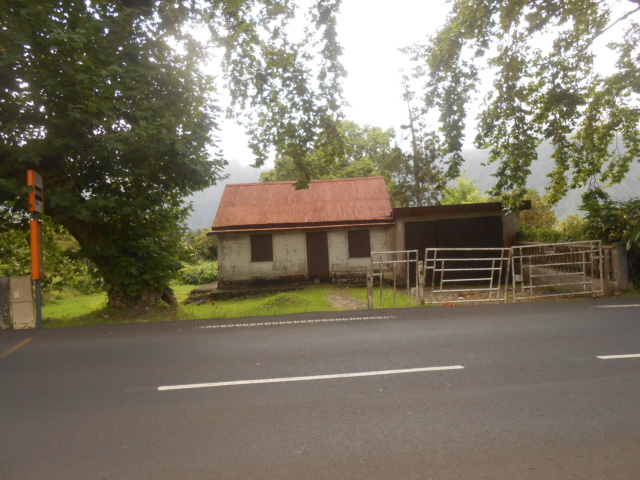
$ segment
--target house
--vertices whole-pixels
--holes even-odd
[[[427,248],[485,249],[511,247],[520,228],[519,213],[505,214],[501,202],[486,203],[399,208],[394,209],[396,240],[396,250],[418,250],[418,260],[424,261],[425,252]],[[447,252],[448,257],[462,258],[492,256],[491,251],[469,251]],[[449,278],[467,278],[476,276],[473,270],[449,273]],[[457,268],[465,268],[472,269],[481,266],[482,262],[471,262],[457,263]],[[411,265],[409,274],[411,279],[415,278],[415,266]],[[528,201],[522,205],[522,209],[530,209],[530,202]]]
[[[371,252],[418,250],[421,260],[426,248],[469,248],[510,246],[519,228],[518,214],[504,215],[501,202],[479,204],[401,208],[392,208],[384,177],[314,180],[306,190],[295,190],[293,182],[275,182],[226,185],[210,234],[218,236],[219,286],[223,287],[272,282],[335,281],[349,275],[362,279],[371,261]],[[402,269],[399,273],[403,277],[407,273]]]
[[[397,250],[418,250],[423,252],[425,248],[487,248],[510,247],[513,242],[520,227],[519,217],[518,213],[504,214],[502,202],[455,205],[444,205],[421,207],[393,208],[397,237]],[[530,200],[523,203],[522,209],[530,209]]]
[[[383,176],[360,178],[312,181],[308,189],[295,190],[292,182],[278,182],[226,185],[210,234],[218,235],[219,287],[269,282],[328,281],[341,272],[364,272],[370,261],[371,251],[392,251],[395,247],[393,210]]]

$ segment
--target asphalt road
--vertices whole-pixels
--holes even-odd
[[[468,479],[640,479],[640,298],[326,313],[251,319],[89,327],[21,332],[0,332],[0,480],[27,479]]]

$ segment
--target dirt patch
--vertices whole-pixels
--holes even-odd
[[[333,306],[342,310],[357,310],[366,309],[368,305],[364,301],[354,298],[339,290],[332,290],[327,294],[327,298]]]

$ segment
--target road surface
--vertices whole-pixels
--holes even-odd
[[[8,332],[0,332],[0,479],[127,479],[595,479],[640,479],[640,298],[323,313],[216,321],[193,321]]]

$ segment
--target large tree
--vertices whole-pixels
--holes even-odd
[[[409,48],[418,62],[417,75],[427,79],[425,99],[427,106],[438,108],[450,165],[450,175],[455,176],[459,171],[468,108],[484,78],[491,80],[478,121],[476,147],[490,150],[489,161],[498,163],[493,196],[510,196],[514,206],[523,194],[527,177],[536,159],[536,147],[545,139],[554,146],[555,167],[549,175],[548,194],[553,201],[560,200],[569,189],[618,183],[627,174],[630,164],[640,158],[640,14],[640,0],[455,0],[446,23],[427,43]],[[593,60],[605,33],[617,39],[608,46],[617,60],[614,69],[598,73]]]
[[[418,207],[438,204],[445,183],[441,166],[443,151],[440,139],[436,132],[429,129],[425,119],[424,109],[416,106],[415,101],[415,94],[411,87],[408,76],[403,76],[403,93],[402,97],[407,109],[408,123],[402,126],[403,131],[407,131],[408,151],[399,150],[395,164],[391,166],[394,181],[391,189],[400,207],[414,206]]]
[[[177,258],[188,208],[182,198],[221,179],[225,162],[217,150],[215,138],[221,108],[217,101],[216,83],[222,83],[231,102],[228,113],[246,126],[257,165],[263,163],[271,147],[301,159],[320,137],[328,145],[334,141],[334,119],[341,103],[338,82],[343,72],[338,60],[341,49],[335,38],[335,16],[340,0],[314,0],[308,12],[308,29],[302,34],[287,26],[299,9],[293,1],[253,0],[226,0],[209,2],[144,0],[0,0],[0,207],[16,212],[25,211],[25,170],[34,169],[44,176],[46,213],[66,228],[81,244],[81,252],[95,263],[105,282],[111,305],[122,306],[161,297],[173,302],[173,295],[166,285],[180,266]],[[200,68],[207,61],[214,61],[211,51],[217,54],[224,74],[216,80]],[[210,40],[200,42],[202,28],[208,28]]]
[[[366,125],[362,126],[352,121],[342,121],[336,127],[336,137],[339,141],[332,144],[330,149],[325,148],[323,144],[325,140],[320,137],[315,147],[302,158],[298,159],[287,153],[276,155],[274,169],[261,174],[260,181],[264,182],[273,181],[296,181],[302,178],[311,178],[318,179],[363,177],[387,174],[394,163],[396,155],[393,143],[395,135],[393,129],[384,130],[379,127]]]

